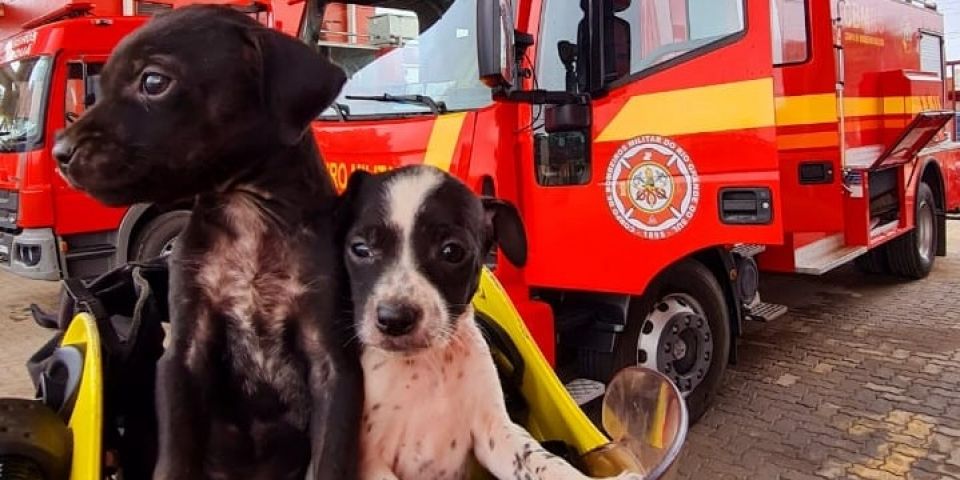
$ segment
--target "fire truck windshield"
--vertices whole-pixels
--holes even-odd
[[[52,62],[51,57],[44,56],[17,60],[0,65],[0,151],[6,152],[30,150],[40,145],[42,140],[44,114]]]
[[[433,109],[423,102],[376,102],[364,100],[359,97],[375,97],[424,96],[446,106],[446,110],[464,110],[480,108],[492,102],[491,91],[479,81],[479,71],[476,56],[476,0],[423,0],[412,2],[404,0],[378,1],[376,5],[330,2],[310,0],[300,37],[347,71],[349,79],[337,101],[339,111],[344,117],[422,114],[431,114]],[[338,113],[332,109],[324,113],[324,117],[337,117]]]

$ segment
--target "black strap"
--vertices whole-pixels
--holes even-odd
[[[99,320],[104,320],[108,319],[107,313],[102,303],[95,297],[79,278],[69,278],[63,281],[64,290],[75,303],[77,310],[89,313]]]
[[[114,352],[119,362],[125,361],[132,347],[123,343],[111,321],[111,316],[103,304],[80,279],[70,278],[63,281],[64,292],[73,300],[75,307],[75,312],[85,312],[90,314],[95,318],[101,343],[107,350],[104,355],[104,369],[111,363],[111,356],[108,352]]]

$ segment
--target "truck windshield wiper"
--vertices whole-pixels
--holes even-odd
[[[22,133],[11,138],[3,138],[0,143],[22,142],[28,139],[29,135],[26,133]],[[11,132],[3,132],[5,137],[11,134]]]
[[[29,134],[24,133],[11,138],[4,138],[0,139],[0,152],[11,152],[18,151],[18,149],[22,147],[24,142],[29,138]]]
[[[349,105],[338,102],[334,102],[331,106],[336,113],[340,117],[341,121],[346,121],[350,115],[350,109]]]
[[[420,105],[428,107],[433,114],[437,115],[448,112],[445,102],[438,102],[428,96],[422,95],[392,95],[384,92],[384,94],[368,96],[360,95],[347,95],[345,98],[349,100],[363,100],[385,102],[405,104]]]

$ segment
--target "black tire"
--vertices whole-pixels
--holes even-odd
[[[179,210],[163,213],[152,219],[141,228],[134,241],[130,246],[130,261],[143,261],[158,257],[164,253],[169,253],[176,238],[186,225],[191,212]]]
[[[887,254],[887,247],[884,245],[873,249],[862,255],[854,260],[855,265],[859,271],[865,274],[884,274],[889,273]]]
[[[619,369],[639,364],[655,368],[671,377],[685,394],[691,421],[696,421],[706,412],[720,385],[728,360],[731,345],[730,318],[722,288],[713,274],[705,265],[693,260],[687,260],[678,264],[659,277],[648,289],[648,294],[633,300],[630,305],[626,329],[618,338],[612,353],[581,351],[581,366],[585,375],[607,383]],[[656,345],[658,350],[675,344],[672,339],[685,339],[683,351],[696,358],[691,366],[686,355],[680,359],[652,356],[641,349],[641,336],[654,334],[654,320],[664,325],[658,338],[650,337],[642,341],[648,345]],[[680,326],[679,335],[670,332],[674,324]],[[699,315],[690,315],[689,310],[700,310]],[[668,315],[670,319],[664,324],[661,319]],[[654,317],[654,308],[659,311],[659,317]],[[696,341],[685,341],[695,336]],[[698,326],[698,320],[706,321]]]
[[[925,183],[920,183],[915,201],[915,229],[890,242],[887,254],[889,268],[892,274],[912,279],[920,279],[926,277],[932,269],[936,256],[938,238],[936,212],[936,202],[932,189]]]

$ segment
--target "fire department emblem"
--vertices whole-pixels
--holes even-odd
[[[608,206],[619,223],[630,232],[647,239],[665,239],[683,230],[694,216],[700,196],[698,175],[695,167],[686,151],[670,139],[652,135],[634,138],[620,147],[613,157],[607,169],[605,186]]]

